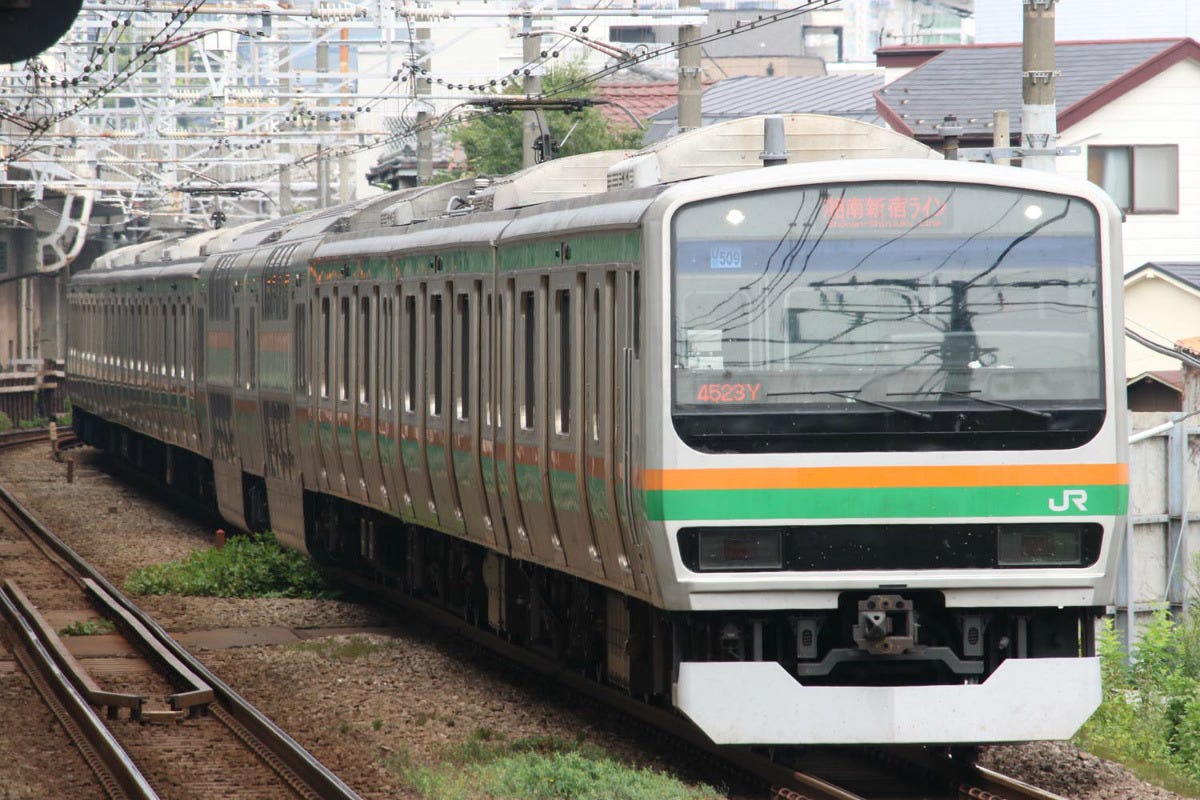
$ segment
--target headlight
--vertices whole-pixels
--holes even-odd
[[[1013,525],[1000,527],[997,539],[997,562],[999,566],[1043,566],[1052,565],[1075,566],[1082,564],[1080,530],[1076,528],[1025,527]]]
[[[782,568],[782,540],[780,530],[758,530],[724,531],[700,531],[698,564],[701,571],[710,570],[758,570]]]

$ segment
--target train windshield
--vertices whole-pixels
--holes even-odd
[[[795,187],[716,198],[682,207],[673,218],[673,413],[676,429],[693,446],[714,451],[1051,448],[1077,446],[1096,434],[1105,412],[1098,212],[1078,197],[980,185],[925,182],[878,182]]]

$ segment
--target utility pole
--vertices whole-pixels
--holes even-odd
[[[328,100],[322,96],[318,101],[317,131],[318,131],[317,143],[318,156],[316,160],[317,176],[317,204],[319,208],[328,208],[331,204],[330,169],[329,157],[325,151],[329,126],[327,118]],[[327,76],[329,69],[329,58],[328,29],[321,27],[316,30],[318,39],[316,50],[315,64],[318,75],[318,92],[324,96],[328,90]]]
[[[1050,172],[1057,171],[1055,165],[1057,142],[1055,89],[1055,0],[1024,0],[1023,34],[1022,113],[1021,130],[1024,167]]]
[[[417,78],[418,111],[416,115],[417,133],[417,185],[427,185],[432,177],[433,132],[430,126],[430,103],[421,97],[431,95],[430,78]],[[432,30],[428,27],[420,27],[415,30],[418,49],[422,51],[418,59],[427,71],[429,66],[428,53]]]
[[[523,87],[526,97],[532,97],[541,93],[542,85],[540,67],[537,63],[540,58],[540,35],[534,35],[532,27],[532,13],[527,11],[523,17],[523,59],[526,71]],[[543,133],[538,110],[523,111],[522,166],[528,168],[535,164],[534,144]]]
[[[702,127],[701,107],[701,60],[700,45],[692,43],[700,37],[701,27],[687,24],[678,28],[678,39],[683,48],[679,51],[678,84],[678,126],[680,132]],[[680,10],[700,7],[700,0],[679,0]]]
[[[1000,109],[993,112],[993,148],[1010,148],[1010,116],[1008,110]],[[994,160],[997,165],[1009,166],[1011,160],[1006,157],[998,157]]]
[[[339,158],[339,203],[346,203],[354,199],[354,157],[345,151]],[[344,27],[340,30],[339,61],[339,77],[342,83],[338,91],[344,91],[345,83],[349,78],[349,62],[350,58],[349,39],[349,29]],[[350,118],[349,98],[342,97],[339,127],[341,133],[340,140],[343,144],[352,140],[353,129]]]

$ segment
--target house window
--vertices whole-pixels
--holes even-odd
[[[650,26],[611,26],[609,30],[609,40],[616,43],[629,44],[651,44],[655,43],[654,29]]]
[[[817,26],[805,25],[803,29],[803,54],[807,56],[815,56],[820,57],[826,62],[842,62],[843,29],[839,26]]]
[[[1129,213],[1179,213],[1179,184],[1178,145],[1135,145],[1131,146],[1088,146],[1088,179],[1106,190],[1121,209]]]

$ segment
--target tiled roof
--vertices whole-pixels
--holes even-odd
[[[896,130],[922,138],[937,136],[936,127],[948,113],[956,115],[966,138],[990,137],[993,111],[1009,110],[1011,131],[1015,136],[1020,132],[1022,100],[1022,47],[1018,44],[949,47],[876,93],[879,113]],[[1056,70],[1061,73],[1056,80],[1056,100],[1059,131],[1183,58],[1200,58],[1200,45],[1190,38],[1170,39],[1058,43],[1055,48]],[[893,57],[900,47],[888,50]]]
[[[1182,391],[1184,383],[1183,372],[1180,368],[1179,370],[1154,370],[1148,371],[1127,379],[1127,386],[1143,380],[1148,380],[1157,382],[1178,391]],[[1185,340],[1178,343],[1182,346],[1185,342],[1194,340]]]
[[[601,84],[596,87],[596,94],[599,99],[608,100],[623,107],[644,122],[659,111],[676,104],[678,97],[678,85],[676,81],[618,84]],[[629,115],[616,105],[605,105],[599,107],[606,119],[615,124],[633,125]]]
[[[702,120],[705,125],[730,119],[762,114],[816,113],[836,115],[873,123],[879,122],[873,93],[882,86],[883,77],[876,73],[793,77],[766,77],[750,76],[730,78],[718,82],[703,92],[701,99]],[[677,125],[678,113],[677,104],[673,103],[653,116],[653,123],[645,138],[648,144],[665,137]]]
[[[1124,277],[1126,285],[1132,279],[1144,272],[1152,269],[1167,275],[1199,292],[1200,290],[1200,262],[1148,262],[1128,272]]]

